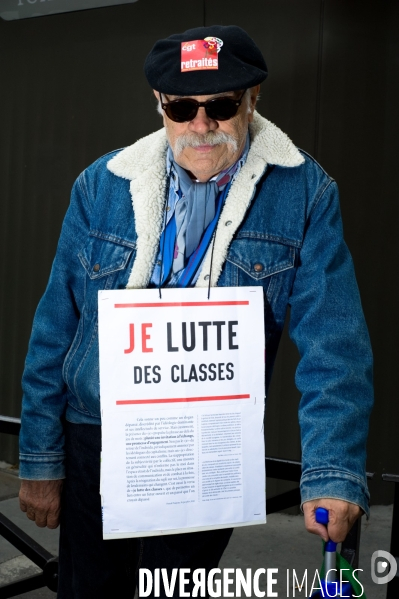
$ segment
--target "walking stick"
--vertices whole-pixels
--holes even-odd
[[[337,544],[330,540],[325,543],[323,541],[324,563],[321,572],[321,583],[322,589],[315,592],[312,596],[314,598],[351,598],[353,590],[356,597],[366,599],[363,588],[353,575],[354,571],[346,560],[336,551]],[[316,521],[321,524],[327,525],[329,520],[329,511],[323,508],[317,508],[315,512]],[[341,570],[346,572],[344,576],[340,575]],[[347,578],[351,582],[342,579]]]

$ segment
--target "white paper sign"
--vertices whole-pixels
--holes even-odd
[[[263,424],[265,387],[264,382],[265,342],[264,338],[263,291],[261,287],[212,288],[209,301],[207,289],[162,289],[161,300],[157,289],[99,291],[100,392],[101,396],[102,430],[101,491],[103,510],[103,534],[105,539],[186,532],[265,522],[265,462]]]

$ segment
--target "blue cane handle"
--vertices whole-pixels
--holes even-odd
[[[352,595],[350,583],[344,582],[341,586],[339,594],[337,594],[337,584],[334,573],[333,573],[332,581],[330,575],[328,580],[322,580],[321,582],[323,590],[322,595],[324,597],[349,597]],[[336,568],[336,552],[337,544],[330,540],[325,543],[325,568],[326,572]],[[317,508],[315,511],[315,518],[317,522],[326,526],[329,521],[329,512],[324,508]],[[317,592],[313,597],[318,597],[321,595]]]
[[[327,509],[323,508],[317,508],[315,511],[315,517],[317,522],[324,525],[327,525],[329,521],[329,513]]]
[[[316,522],[317,522],[326,526],[328,526],[327,525],[329,521],[329,513],[327,509],[323,508],[317,508],[315,511],[315,516]],[[332,542],[334,541],[329,540],[326,544],[325,547],[325,551],[328,552],[334,552],[336,551],[337,543]]]

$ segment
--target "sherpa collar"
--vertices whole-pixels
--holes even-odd
[[[120,152],[108,162],[107,168],[117,176],[130,180],[130,189],[135,217],[137,237],[136,257],[126,288],[144,288],[148,285],[157,253],[162,227],[167,174],[166,169],[166,155],[168,144],[164,128],[143,138]],[[288,136],[272,123],[255,112],[253,121],[250,125],[251,144],[247,159],[230,189],[216,230],[213,257],[211,286],[216,285],[226,258],[229,246],[237,229],[242,221],[253,197],[256,185],[268,164],[290,167],[297,167],[305,161]],[[205,287],[210,283],[207,276],[210,270],[210,251],[207,252],[196,286]]]

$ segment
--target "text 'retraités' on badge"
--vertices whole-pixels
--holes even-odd
[[[218,70],[218,54],[224,42],[220,39],[215,37],[208,37],[202,40],[195,40],[183,42],[181,44],[181,72],[184,72],[198,70]]]

